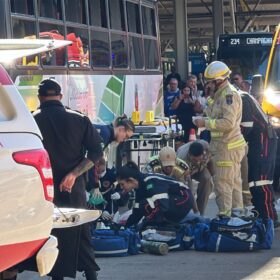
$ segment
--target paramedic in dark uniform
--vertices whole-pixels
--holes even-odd
[[[61,102],[62,96],[60,85],[54,79],[45,79],[39,84],[38,93],[38,97],[40,101],[40,108],[33,114],[43,136],[43,143],[45,148],[49,154],[53,172],[54,186],[54,204],[59,207],[86,208],[86,187],[85,172],[97,162],[103,155],[100,136],[87,117],[75,111],[66,109]],[[50,274],[54,279],[63,279],[63,277],[68,277],[75,278],[76,274],[76,270],[84,271],[87,280],[92,280],[96,279],[96,272],[99,268],[95,261],[94,252],[90,244],[90,238],[89,225],[85,224],[81,226],[65,229],[61,229],[53,230],[53,234],[58,238],[59,255],[56,263]]]
[[[103,151],[106,155],[106,148],[113,142],[117,143],[118,145],[116,154],[117,153],[118,154],[122,148],[121,144],[122,144],[128,139],[132,136],[135,130],[135,127],[132,121],[128,119],[126,115],[124,115],[116,118],[116,120],[111,124],[94,124],[94,126],[98,132],[101,138]],[[100,190],[97,186],[98,186],[98,184],[94,184],[95,188],[93,192],[93,196],[97,199],[103,198],[102,197]],[[88,172],[90,173],[94,172],[94,168],[93,168]]]
[[[278,218],[274,203],[273,184],[273,180],[275,163],[277,146],[277,136],[267,117],[256,100],[251,96],[244,92],[240,92],[242,100],[243,106],[241,126],[244,137],[249,146],[248,153],[248,179],[249,187],[252,197],[252,202],[254,206],[259,213],[260,217],[264,219],[271,218],[274,222],[275,227],[279,226]]]
[[[94,124],[95,127],[100,135],[102,140],[103,148],[104,150],[111,142],[121,143],[130,138],[133,134],[135,130],[135,127],[132,121],[128,119],[124,114],[123,116],[121,116],[117,117],[113,124],[102,125],[100,124]]]
[[[164,175],[154,174],[145,174],[139,171],[138,166],[133,162],[129,162],[117,170],[117,179],[122,189],[126,192],[128,192],[135,189],[135,203],[132,214],[129,217],[126,224],[127,227],[139,224],[137,223],[145,216],[145,225],[156,225],[168,223],[178,223],[184,219],[193,207],[194,198],[189,188],[182,183]]]

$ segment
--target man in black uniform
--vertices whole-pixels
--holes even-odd
[[[252,197],[252,202],[254,206],[259,213],[260,217],[264,219],[271,218],[274,222],[274,226],[278,227],[279,223],[277,214],[274,203],[274,197],[272,183],[273,185],[273,179],[277,146],[277,137],[275,132],[268,119],[255,99],[245,92],[241,92],[241,95],[243,104],[241,128],[245,139],[249,146],[248,153],[248,177],[249,187]]]
[[[45,79],[39,84],[38,95],[40,102],[40,108],[33,114],[43,136],[43,143],[45,148],[49,154],[53,172],[54,186],[54,204],[59,207],[87,208],[85,189],[86,187],[85,172],[97,162],[103,155],[100,136],[87,117],[75,111],[65,109],[60,100],[62,97],[60,85],[54,80],[50,79]],[[95,261],[94,252],[90,244],[90,238],[89,225],[86,224],[79,227],[75,227],[66,229],[53,230],[53,234],[58,238],[58,242],[59,254],[58,259],[50,275],[57,280],[67,277],[75,278],[77,269],[80,271],[85,271],[86,279],[91,280],[96,280],[96,272],[99,268]]]

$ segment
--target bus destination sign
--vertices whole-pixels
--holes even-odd
[[[242,47],[251,46],[268,46],[272,45],[272,38],[270,37],[249,37],[239,36],[241,37],[227,38],[221,38],[221,42],[223,45],[232,46],[232,47],[237,46],[244,46]]]

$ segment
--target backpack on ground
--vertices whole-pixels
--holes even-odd
[[[119,230],[107,229],[98,229],[92,231],[91,243],[95,251],[96,257],[118,257],[122,256],[135,255],[139,253],[141,245],[139,236],[134,230],[130,229]]]
[[[195,241],[194,242],[195,249],[199,251],[220,252],[238,252],[253,251],[263,249],[270,249],[272,245],[274,233],[273,221],[269,220],[264,223],[261,219],[248,219],[244,220],[240,218],[224,218],[220,219],[214,219],[208,224],[198,223],[194,230]]]

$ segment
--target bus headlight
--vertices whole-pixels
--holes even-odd
[[[274,91],[273,89],[269,88],[264,92],[264,96],[266,100],[266,101],[274,106],[278,107],[280,103],[280,98],[279,94]]]
[[[272,116],[269,118],[269,119],[272,126],[276,128],[280,128],[280,118]]]

